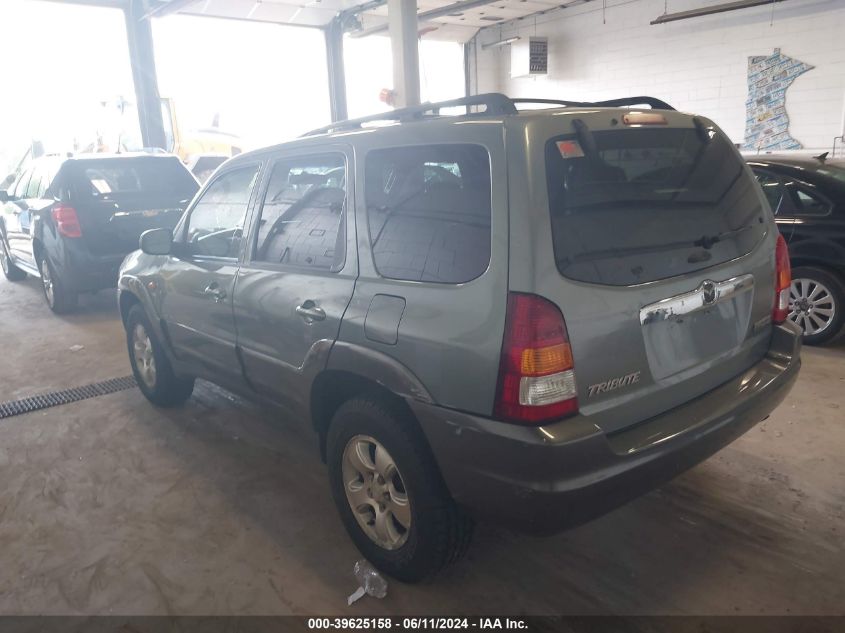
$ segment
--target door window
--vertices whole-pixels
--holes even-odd
[[[43,169],[38,167],[34,169],[33,174],[28,184],[25,196],[28,199],[35,199],[40,197],[43,190],[42,186],[43,176]]]
[[[784,189],[783,182],[776,176],[767,172],[757,170],[753,170],[756,177],[769,203],[773,213],[778,214],[780,204]]]
[[[345,233],[343,226],[346,191],[346,162],[343,154],[327,154],[317,156],[299,157],[281,160],[274,165],[259,217],[252,261],[276,264],[288,264],[309,269],[339,271],[343,266],[345,259]]]
[[[27,190],[28,184],[31,178],[32,174],[32,169],[27,171],[23,172],[16,184],[14,191],[15,198],[20,199],[24,198]]]
[[[460,284],[482,275],[489,265],[491,249],[491,192],[490,159],[487,150],[480,146],[463,144],[445,144],[374,150],[366,156],[366,200],[369,230],[375,266],[381,276],[395,279]]]
[[[259,169],[258,164],[227,172],[216,179],[202,195],[192,210],[187,224],[186,239],[191,247],[191,255],[234,258],[238,257],[246,214],[251,194],[254,187]]]
[[[800,186],[796,186],[792,191],[792,200],[794,204],[794,214],[797,216],[820,216],[825,215],[829,212],[830,204],[820,196]]]

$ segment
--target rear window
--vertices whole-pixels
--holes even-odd
[[[381,276],[395,279],[441,283],[463,283],[478,277],[488,268],[491,249],[491,193],[490,160],[486,149],[480,146],[464,144],[442,144],[375,150],[367,154],[365,191],[370,235],[375,265]]]
[[[554,250],[558,269],[565,277],[586,282],[614,285],[632,285],[680,275],[713,266],[749,253],[763,236],[767,211],[758,196],[757,184],[722,133],[711,137],[694,129],[642,128],[588,132],[580,138],[566,135],[551,139],[546,145],[546,167]]]
[[[78,194],[100,198],[147,193],[165,194],[180,199],[191,199],[199,188],[197,181],[178,159],[149,158],[151,159],[126,158],[128,159],[90,160],[79,161],[75,169],[75,188]]]

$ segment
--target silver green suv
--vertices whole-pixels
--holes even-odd
[[[175,230],[149,230],[121,268],[119,300],[133,372],[144,395],[159,406],[179,405],[190,396],[196,376],[277,405],[317,433],[339,514],[356,546],[379,568],[406,582],[422,579],[465,552],[475,518],[493,519],[527,532],[548,533],[589,520],[663,483],[712,454],[767,416],[786,396],[799,370],[800,331],[788,320],[789,257],[763,193],[732,144],[711,121],[675,111],[659,100],[641,97],[594,104],[542,101],[525,110],[522,101],[491,93],[337,124],[292,142],[240,155],[219,168],[190,205]]]

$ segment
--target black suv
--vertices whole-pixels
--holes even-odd
[[[172,155],[138,154],[109,155],[93,154],[74,157],[52,155],[36,159],[21,174],[9,190],[0,192],[0,263],[7,280],[16,281],[24,279],[28,273],[42,278],[45,300],[55,313],[65,313],[76,305],[78,294],[116,286],[119,267],[125,255],[136,249],[140,234],[148,229],[175,226],[187,205],[199,188],[199,184],[177,157]]]
[[[811,345],[826,343],[835,337],[842,329],[845,312],[845,160],[828,158],[826,153],[819,156],[781,155],[754,156],[746,159],[761,185],[775,214],[777,224],[788,245],[792,270],[792,280],[789,318],[801,326],[804,332],[804,342]]]

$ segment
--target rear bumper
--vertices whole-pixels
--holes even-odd
[[[623,431],[606,435],[582,415],[538,428],[521,427],[418,402],[409,403],[419,420],[454,500],[480,518],[491,519],[529,533],[548,534],[589,521],[662,484],[712,455],[768,416],[781,403],[795,382],[800,365],[801,334],[792,323],[774,327],[769,353],[762,361],[720,386],[690,402]]]
[[[91,253],[81,244],[68,244],[69,240],[65,240],[64,256],[59,273],[67,285],[77,292],[85,292],[117,287],[120,266],[126,254],[106,255],[96,255]]]

